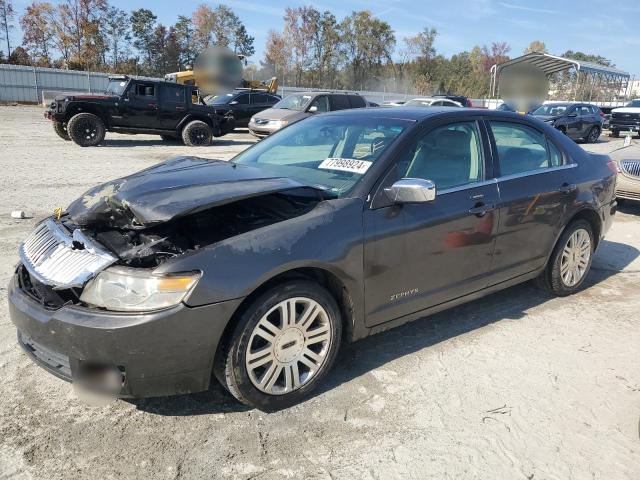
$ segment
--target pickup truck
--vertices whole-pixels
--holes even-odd
[[[100,94],[88,94],[59,96],[54,99],[44,115],[53,122],[54,131],[63,139],[70,140],[83,147],[98,145],[104,140],[106,131],[129,134],[156,134],[166,141],[174,141],[180,139],[188,146],[207,146],[213,137],[218,137],[234,130],[235,122],[232,115],[221,115],[201,100],[197,87],[141,77],[115,76],[110,78],[105,92]]]
[[[620,133],[630,132],[640,135],[640,99],[635,99],[630,102],[624,107],[613,109],[611,113],[609,128],[614,137],[619,137]]]

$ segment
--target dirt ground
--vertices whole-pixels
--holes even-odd
[[[314,398],[287,410],[269,415],[242,407],[216,385],[207,393],[134,402],[114,401],[102,405],[88,404],[77,397],[72,387],[32,364],[16,345],[15,330],[8,317],[6,287],[17,258],[17,246],[37,221],[97,183],[144,168],[171,155],[188,153],[211,158],[228,158],[254,141],[246,133],[226,136],[205,149],[163,144],[158,137],[109,135],[103,147],[83,149],[57,138],[37,107],[0,107],[0,479],[238,478],[371,479],[475,478],[496,479],[640,479],[640,331],[638,327],[640,264],[640,207],[625,204],[597,254],[586,290],[569,298],[552,298],[525,284],[343,348],[337,366]],[[640,158],[640,145],[620,150],[621,140],[584,147],[618,156]],[[11,220],[9,212],[21,208],[34,218]]]

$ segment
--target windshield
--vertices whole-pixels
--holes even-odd
[[[640,99],[636,100],[634,100],[630,102],[625,106],[627,107],[640,107]]]
[[[287,97],[275,104],[272,108],[278,109],[282,109],[302,111],[305,109],[310,102],[313,96],[309,95],[300,94],[298,95],[292,95]]]
[[[224,105],[229,103],[234,98],[234,94],[230,93],[223,94],[213,95],[206,97],[205,102],[208,105]]]
[[[344,196],[361,180],[367,171],[400,134],[414,122],[406,120],[345,115],[338,116],[317,116],[294,124],[266,138],[233,159],[235,163],[256,166],[276,175],[294,178],[302,183],[322,188],[333,196]]]
[[[126,86],[127,82],[126,80],[114,79],[110,79],[106,88],[105,93],[109,94],[122,95]]]
[[[539,116],[559,116],[564,114],[572,105],[567,105],[547,104],[549,105],[544,105],[538,108],[532,112],[532,115]]]

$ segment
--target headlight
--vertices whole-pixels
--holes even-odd
[[[121,267],[112,267],[101,272],[85,286],[80,299],[84,303],[114,311],[146,311],[169,307],[179,304],[197,283],[201,274],[153,275],[150,270]]]
[[[283,127],[287,125],[289,121],[285,120],[269,120],[267,125],[279,127]]]

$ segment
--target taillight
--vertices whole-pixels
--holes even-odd
[[[617,174],[621,172],[620,168],[617,162],[616,162],[612,160],[608,160],[607,165],[610,171],[613,173]]]
[[[599,111],[599,115],[604,118],[605,116],[605,115],[600,109]]]

